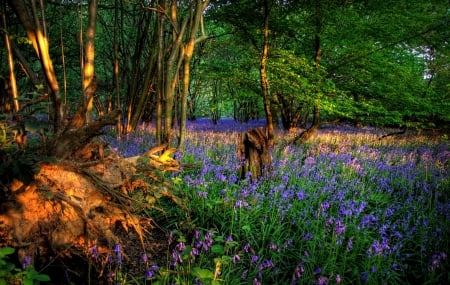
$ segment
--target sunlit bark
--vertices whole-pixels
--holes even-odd
[[[206,39],[206,36],[202,25],[202,36],[197,37],[197,33],[200,25],[202,22],[202,18],[203,12],[209,3],[209,0],[205,1],[197,0],[194,9],[190,9],[191,13],[193,10],[193,15],[190,15],[191,20],[191,24],[190,28],[189,37],[185,46],[183,50],[183,83],[181,103],[181,112],[180,117],[181,121],[180,126],[180,136],[178,148],[183,148],[186,135],[187,102],[188,92],[189,94],[190,72],[190,66],[195,46],[199,41]]]
[[[266,116],[269,145],[273,146],[274,140],[274,133],[273,120],[272,116],[270,98],[269,83],[267,77],[267,64],[269,45],[269,16],[270,12],[269,1],[271,0],[264,0],[264,17],[263,40],[263,47],[260,64],[260,77],[262,94],[263,98],[264,108]]]
[[[121,109],[120,91],[119,62],[119,45],[118,41],[119,29],[119,9],[118,4],[119,6],[118,0],[115,0],[114,17],[114,58],[113,77],[114,93],[111,99],[111,106],[114,100],[116,109]],[[123,131],[123,125],[121,120],[122,116],[119,114],[117,122],[117,135],[120,139]],[[111,112],[112,106],[108,108],[107,112]]]
[[[54,112],[54,128],[56,133],[62,126],[62,122],[64,117],[63,107],[60,93],[60,89],[49,52],[48,41],[42,28],[41,27],[40,21],[36,10],[35,1],[31,1],[9,0],[8,2],[15,11],[26,31],[27,35],[33,46],[42,64],[47,83],[51,91],[51,96]]]
[[[97,16],[98,0],[90,0],[88,8],[88,24],[86,32],[85,44],[84,55],[83,82],[82,87],[83,85],[84,100],[86,107],[85,121],[90,123],[92,115],[93,99],[96,90],[92,88],[88,88],[92,83],[94,79],[95,69],[94,70],[95,52],[95,41]]]
[[[163,96],[164,96],[163,92],[164,88],[163,63],[163,59],[164,51],[163,53],[164,46],[163,48],[164,42],[164,29],[165,17],[162,13],[158,13],[157,18],[158,47],[157,62],[157,72],[156,95],[156,139],[159,146],[162,142],[162,125],[163,103]],[[160,5],[159,1],[157,1],[157,5]]]
[[[18,112],[19,110],[19,102],[18,93],[15,74],[13,54],[9,37],[9,33],[7,31],[6,14],[6,10],[5,3],[2,3],[2,19],[4,31],[4,35],[5,45],[7,53],[7,57],[9,69],[9,86],[10,86],[13,103],[14,108],[14,112]]]

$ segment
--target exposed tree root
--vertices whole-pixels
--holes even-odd
[[[87,258],[90,254],[88,249],[93,246],[104,252],[109,250],[118,244],[126,244],[130,242],[130,237],[143,249],[149,250],[147,238],[156,225],[149,216],[145,214],[145,209],[155,209],[155,202],[162,197],[168,197],[176,206],[183,207],[183,203],[171,190],[171,184],[164,180],[161,174],[165,171],[180,171],[180,163],[169,156],[176,150],[171,149],[164,151],[165,147],[157,147],[144,156],[124,159],[109,151],[101,160],[82,162],[63,160],[48,162],[38,162],[30,167],[34,169],[34,175],[28,179],[17,177],[10,177],[2,182],[6,187],[0,201],[0,246],[11,246],[19,249],[19,258],[27,255],[41,258],[48,253],[69,256],[83,256]],[[133,193],[139,191],[140,199],[134,198]],[[10,160],[11,167],[20,167]],[[103,271],[100,265],[98,271]]]

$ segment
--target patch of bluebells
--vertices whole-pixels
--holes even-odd
[[[408,264],[400,264],[415,256],[429,256],[428,272],[448,269],[447,252],[433,253],[435,249],[448,243],[450,210],[448,195],[443,186],[448,185],[450,158],[448,146],[426,143],[414,145],[406,141],[392,143],[377,140],[381,131],[374,128],[355,129],[348,126],[341,129],[323,129],[315,141],[300,146],[288,145],[274,149],[273,156],[274,170],[263,180],[239,180],[239,166],[236,155],[236,142],[239,132],[250,129],[253,125],[240,125],[227,121],[212,126],[208,121],[201,120],[188,125],[188,137],[185,152],[204,164],[200,170],[182,174],[183,182],[202,200],[222,201],[234,211],[246,210],[249,216],[260,213],[262,209],[278,216],[271,218],[286,227],[286,231],[297,238],[295,244],[290,250],[295,253],[312,244],[316,245],[310,256],[299,263],[297,259],[279,257],[286,252],[279,240],[269,240],[267,251],[252,252],[250,243],[245,243],[241,252],[230,253],[234,265],[248,264],[241,270],[243,278],[256,284],[263,283],[264,270],[277,267],[277,261],[296,263],[288,269],[284,265],[282,270],[291,270],[292,284],[313,281],[317,284],[359,279],[363,284],[408,268]],[[178,265],[185,261],[178,256],[187,248],[194,263],[195,257],[211,253],[209,249],[214,241],[207,242],[206,235],[194,235],[195,243],[190,247],[175,246],[173,259]],[[356,264],[361,276],[350,276],[335,264],[365,256],[364,261]],[[314,260],[318,263],[330,262],[320,274],[311,269]],[[412,252],[406,244],[413,240],[421,252]],[[334,250],[335,261],[328,261],[327,245]],[[251,245],[257,247],[262,241],[255,235]],[[260,219],[261,223],[269,221],[266,216]],[[374,265],[375,260],[384,260],[381,264]],[[331,239],[335,244],[327,244]]]

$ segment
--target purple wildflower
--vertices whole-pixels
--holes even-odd
[[[321,276],[318,278],[316,283],[319,285],[327,285],[328,283],[328,278],[324,276]]]
[[[374,241],[371,246],[367,251],[368,256],[376,256],[385,255],[389,253],[390,253],[390,246],[388,245],[388,241],[386,238],[382,238],[382,242],[380,242],[377,240]]]
[[[183,251],[185,248],[186,247],[184,242],[180,242],[176,245],[176,249],[179,251]]]
[[[306,234],[303,238],[304,241],[307,241],[312,239],[314,235],[313,234],[309,232],[309,233]]]
[[[183,263],[183,261],[182,257],[178,251],[174,250],[172,253],[172,257],[173,261],[172,264],[173,266],[177,266],[179,264]]]
[[[258,270],[261,271],[267,268],[274,267],[274,263],[270,260],[266,259],[265,261],[261,263],[258,267]]]
[[[208,194],[207,192],[203,191],[197,191],[198,196],[201,198],[202,198],[206,199]]]
[[[149,279],[153,277],[154,277],[154,275],[158,272],[159,268],[157,265],[155,265],[151,266],[151,267],[147,269],[145,276],[145,278]]]
[[[172,231],[169,233],[168,245],[169,243],[169,245],[173,243],[174,239],[174,235]]]
[[[353,247],[353,237],[349,239],[347,243],[347,250],[350,251]]]
[[[253,285],[261,285],[262,283],[255,277],[253,280]]]
[[[321,208],[323,212],[324,210],[324,212],[328,210],[330,207],[330,203],[326,201],[321,203]]]
[[[346,228],[346,226],[342,223],[343,222],[339,220],[335,222],[334,232],[339,235],[345,232]]]
[[[250,248],[250,244],[248,243],[244,246],[244,250],[247,254],[248,253]]]
[[[368,281],[368,274],[366,272],[362,272],[361,275],[361,279],[363,283],[367,283]]]
[[[432,256],[429,267],[429,271],[433,272],[440,268],[442,261],[446,260],[447,256],[448,255],[444,252],[439,252],[441,253],[436,253]]]
[[[197,248],[193,247],[190,252],[190,255],[193,256],[198,256],[199,254],[199,252]]]
[[[304,270],[303,262],[302,262],[296,267],[292,276],[292,284],[296,284],[296,281],[301,278],[305,269]]]
[[[92,255],[93,258],[97,261],[97,260],[99,256],[98,247],[95,245],[93,246],[89,249],[89,251]]]
[[[27,254],[24,258],[24,263],[23,261],[22,267],[24,270],[29,266],[31,265],[32,260],[30,256],[28,255]]]

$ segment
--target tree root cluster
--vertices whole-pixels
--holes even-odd
[[[3,192],[0,204],[0,246],[11,246],[19,249],[19,261],[27,255],[39,259],[44,263],[55,256],[82,256],[88,259],[91,254],[88,249],[94,247],[101,252],[106,252],[118,244],[137,243],[148,252],[152,246],[149,242],[153,230],[158,231],[159,240],[164,233],[148,215],[146,210],[156,208],[155,201],[165,196],[178,207],[183,207],[182,202],[171,190],[171,184],[165,181],[161,173],[168,171],[181,171],[181,165],[170,156],[175,150],[162,146],[151,150],[143,156],[128,158],[122,158],[112,151],[106,152],[101,160],[80,162],[65,160],[50,162],[41,161],[33,165],[34,173],[30,179],[23,179],[19,176],[2,179]],[[142,199],[133,198],[137,191]],[[153,240],[155,248],[162,245]],[[14,161],[9,161],[11,167],[15,167]]]

